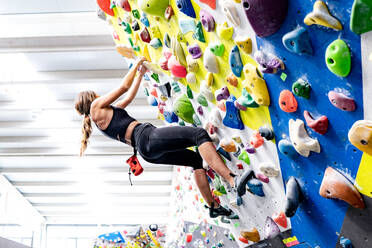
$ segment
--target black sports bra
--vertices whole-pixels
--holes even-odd
[[[122,108],[118,108],[111,105],[110,106],[113,110],[113,115],[111,120],[107,128],[104,130],[101,129],[97,126],[99,130],[107,136],[113,139],[118,140],[126,144],[125,139],[125,134],[128,127],[131,122],[135,121],[135,119],[128,115],[127,111],[126,110]]]

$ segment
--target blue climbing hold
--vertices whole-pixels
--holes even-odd
[[[295,157],[297,154],[297,153],[293,146],[291,142],[285,139],[283,139],[279,141],[278,146],[280,152],[286,156],[287,156],[291,158]]]
[[[306,54],[309,55],[313,55],[313,49],[310,40],[309,35],[306,29],[300,26],[294,30],[284,35],[282,39],[283,44],[287,50],[291,52],[296,53],[300,55]]]
[[[144,80],[146,81],[150,81],[150,79],[148,75],[146,74],[144,74]]]
[[[231,157],[229,153],[224,150],[221,146],[218,146],[216,150],[218,150],[216,151],[228,160],[231,161]]]
[[[351,248],[353,247],[351,241],[348,239],[344,237],[341,237],[340,240],[340,244],[342,248]]]
[[[263,189],[263,185],[262,184],[258,179],[253,178],[249,180],[247,184],[248,187],[250,192],[258,196],[263,197],[265,196]]]
[[[147,17],[146,13],[142,13],[142,18],[141,16],[140,21],[147,27],[151,26],[150,25],[149,21]]]
[[[171,48],[171,41],[169,36],[168,33],[165,33],[163,41],[166,47]]]
[[[189,32],[194,32],[196,30],[196,26],[194,20],[192,19],[180,19],[179,22],[179,26],[182,33],[183,34],[185,34]]]
[[[192,18],[195,18],[196,16],[193,6],[190,0],[177,0],[176,3],[177,6],[180,11],[186,15]]]
[[[236,200],[236,204],[237,206],[241,206],[243,202],[242,197],[238,196]]]
[[[163,116],[164,114],[164,119],[169,123],[177,123],[178,121],[178,116],[172,111],[173,112],[168,111],[164,111]]]
[[[225,104],[226,108],[226,114],[224,119],[223,120],[223,124],[228,127],[236,129],[242,130],[244,129],[244,125],[241,119],[240,115],[239,110],[235,107],[234,102],[237,99],[232,95],[226,100]]]
[[[151,95],[147,97],[147,99],[148,103],[152,106],[157,106],[158,104],[157,100],[156,99],[153,95]]]
[[[241,76],[241,72],[243,68],[243,66],[241,58],[239,51],[238,46],[235,45],[232,49],[229,56],[229,61],[230,67],[232,71],[235,76],[239,77]]]

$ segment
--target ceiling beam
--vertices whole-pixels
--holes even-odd
[[[63,187],[77,185],[80,183],[77,181],[10,181],[13,186],[18,187],[25,187],[29,186],[36,187],[56,187],[58,186]],[[153,186],[164,185],[168,185],[170,186],[172,182],[171,180],[164,180],[160,181],[136,181],[135,185],[138,186]],[[102,182],[106,185],[111,186],[127,186],[129,182],[125,181],[118,180],[114,181],[106,181]],[[148,171],[148,169],[145,170]]]
[[[108,195],[115,197],[140,197],[138,198],[145,197],[170,197],[170,192],[147,193],[143,192],[144,193],[139,193],[127,192],[125,193],[109,193]],[[23,196],[27,198],[30,197],[50,197],[54,198],[75,197],[82,197],[86,195],[83,193],[24,193]]]

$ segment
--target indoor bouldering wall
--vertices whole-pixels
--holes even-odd
[[[212,138],[220,155],[231,170],[247,182],[238,192],[238,196],[228,191],[226,184],[206,165],[207,172],[215,197],[234,211],[233,219],[218,219],[216,223],[225,222],[241,248],[256,243],[270,245],[270,239],[281,240],[296,240],[304,245],[312,247],[335,247],[340,240],[340,232],[360,247],[369,247],[369,227],[359,225],[358,233],[367,237],[362,243],[353,240],[354,236],[348,232],[355,223],[351,219],[348,209],[360,211],[361,220],[371,220],[368,213],[369,199],[365,205],[363,199],[372,195],[372,187],[367,175],[371,173],[369,148],[372,142],[369,122],[364,122],[349,131],[355,122],[367,116],[365,104],[367,82],[371,77],[365,67],[367,55],[361,53],[361,43],[364,53],[370,50],[368,39],[363,35],[360,39],[360,18],[371,18],[372,14],[367,11],[371,4],[358,0],[352,10],[353,1],[344,0],[317,1],[281,0],[222,0],[218,1],[208,0],[195,1],[183,0],[98,0],[100,17],[107,20],[112,29],[118,52],[130,61],[138,56],[145,56],[148,60],[147,66],[150,70],[146,75],[143,85],[149,104],[168,125],[190,125],[204,127]],[[207,215],[207,210],[197,207],[203,215]],[[183,197],[177,192],[177,201]],[[367,23],[362,32],[371,26]],[[191,202],[187,208],[196,207]],[[349,25],[351,19],[354,33]]]

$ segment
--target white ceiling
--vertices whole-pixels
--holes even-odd
[[[142,160],[145,172],[138,177],[132,177],[135,186],[129,186],[128,175],[128,168],[125,162],[132,152],[130,147],[106,138],[94,128],[87,151],[87,156],[83,159],[77,158],[81,132],[81,119],[73,108],[74,97],[82,90],[95,90],[101,95],[119,85],[127,70],[127,66],[122,58],[116,53],[110,31],[105,23],[95,17],[95,7],[94,0],[37,0],[33,1],[15,0],[1,0],[0,9],[0,22],[9,24],[0,26],[0,70],[0,174],[4,175],[33,206],[52,224],[118,224],[163,223],[167,222],[173,166],[150,165]],[[156,107],[149,107],[141,89],[137,98],[127,111],[142,122],[147,121],[159,126],[163,123],[156,119]]]

